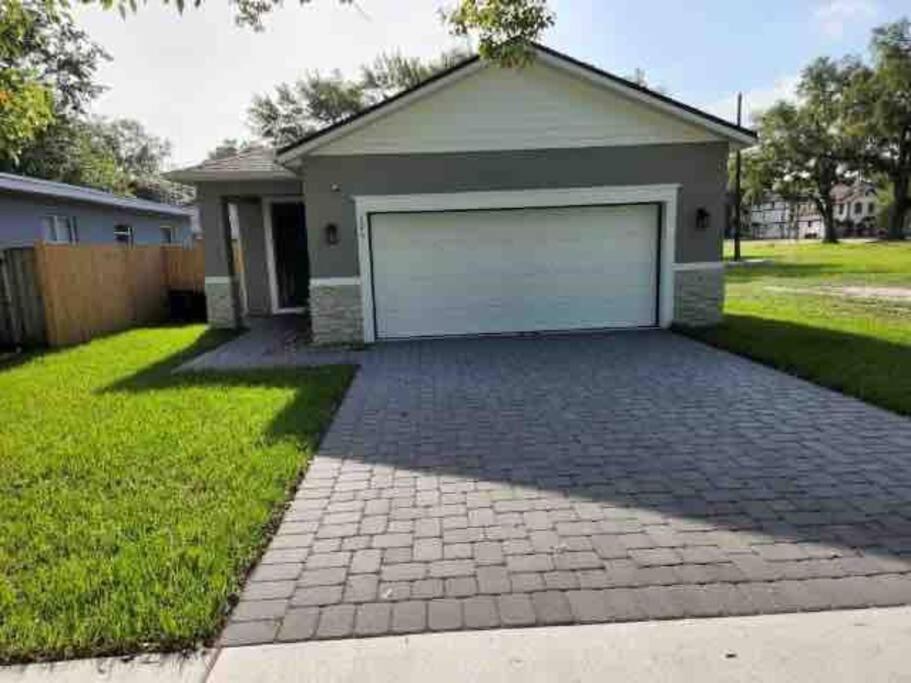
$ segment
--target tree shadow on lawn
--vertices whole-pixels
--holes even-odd
[[[356,367],[349,365],[331,365],[315,367],[177,371],[185,363],[191,359],[237,337],[237,331],[208,329],[191,345],[101,389],[99,393],[119,392],[136,393],[194,387],[217,387],[223,390],[235,388],[295,389],[294,398],[272,418],[263,432],[268,444],[291,437],[300,442],[301,447],[315,447],[328,422],[341,400],[356,371]]]
[[[901,344],[875,337],[751,315],[726,314],[723,323],[712,328],[681,330],[688,335],[717,347],[735,352],[788,373],[907,416],[911,416],[911,344]]]

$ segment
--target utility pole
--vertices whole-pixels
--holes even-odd
[[[739,148],[736,152],[735,171],[735,189],[734,208],[735,212],[734,221],[734,261],[741,261],[741,174],[742,170],[741,161],[741,152]],[[742,93],[738,93],[737,100],[737,122],[738,128],[741,124],[742,114]]]

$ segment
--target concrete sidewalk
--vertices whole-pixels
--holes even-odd
[[[250,682],[391,683],[426,682],[431,676],[435,683],[484,683],[566,681],[581,683],[614,680],[626,683],[655,682],[774,681],[778,683],[814,681],[865,681],[911,681],[911,607],[728,618],[463,632],[226,648],[215,654],[204,653],[191,657],[144,657],[129,662],[107,659],[0,669],[2,683],[42,683],[49,681],[72,683],[135,681],[142,683]]]
[[[805,682],[810,681],[911,681],[911,608],[896,608],[751,617],[500,630],[222,649],[207,681],[213,682],[268,682],[399,683],[432,681],[436,683],[587,682],[622,681],[626,683],[745,681]]]

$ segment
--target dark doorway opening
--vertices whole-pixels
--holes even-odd
[[[275,273],[277,292],[277,306],[279,310],[291,310],[306,309],[308,305],[310,268],[304,204],[300,202],[276,202],[271,205],[272,240],[275,263]]]

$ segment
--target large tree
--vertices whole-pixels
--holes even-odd
[[[450,68],[470,57],[468,52],[458,49],[454,49],[444,52],[435,59],[423,60],[413,57],[405,57],[400,52],[385,53],[378,56],[371,65],[361,67],[360,87],[369,101],[373,103],[419,84],[437,73]]]
[[[235,138],[225,138],[220,142],[207,155],[207,160],[217,160],[232,157],[237,155],[258,148],[259,144],[245,140],[239,140]]]
[[[190,197],[186,188],[163,179],[161,175],[164,164],[170,154],[170,143],[147,132],[141,124],[133,120],[78,117],[64,117],[57,120],[24,149],[15,164],[0,168],[22,174],[161,201],[180,202]]]
[[[824,242],[838,242],[835,225],[833,189],[839,184],[849,182],[857,176],[853,169],[858,156],[856,141],[847,134],[843,115],[847,89],[860,66],[854,59],[837,62],[822,57],[810,64],[803,72],[797,88],[797,103],[780,101],[758,117],[762,159],[772,184],[778,191],[801,196],[812,202],[824,220]]]
[[[327,77],[313,71],[292,84],[282,83],[276,87],[274,95],[256,95],[248,112],[249,124],[259,137],[273,145],[280,146],[290,143],[322,127],[339,121],[361,110],[367,104],[364,92],[359,83],[346,81],[337,70]]]
[[[259,138],[275,146],[289,144],[314,131],[342,120],[383,99],[412,86],[466,58],[467,54],[460,51],[449,51],[435,59],[424,61],[417,58],[404,57],[400,53],[382,54],[370,65],[362,67],[359,79],[345,79],[338,70],[327,75],[311,72],[293,83],[283,83],[277,86],[273,94],[257,95],[248,111],[248,120],[251,128]]]
[[[9,163],[15,160],[25,147],[52,124],[56,118],[81,114],[85,105],[101,91],[94,78],[99,62],[108,57],[101,47],[90,40],[86,34],[76,27],[67,7],[51,0],[4,0],[0,5],[0,162]]]
[[[911,23],[907,18],[897,22],[875,29],[871,43],[873,66],[856,69],[849,91],[845,110],[849,133],[855,138],[860,150],[860,170],[871,176],[880,175],[888,178],[892,192],[892,204],[888,219],[888,236],[892,239],[904,239],[904,220],[911,206],[909,194],[911,187]]]

